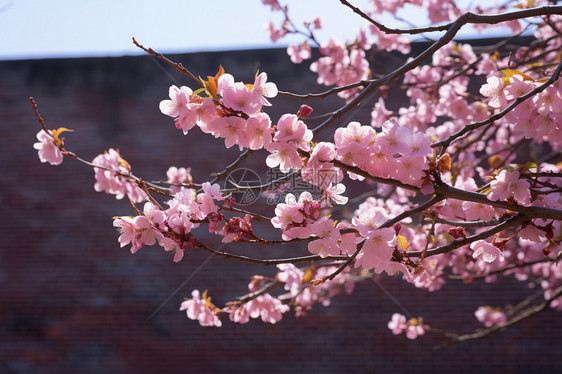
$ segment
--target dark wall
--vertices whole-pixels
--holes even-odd
[[[180,302],[195,289],[208,289],[218,306],[245,292],[248,281],[253,274],[273,275],[275,269],[212,258],[200,271],[193,273],[208,258],[208,254],[190,250],[178,265],[160,247],[144,248],[132,256],[126,248],[119,248],[111,216],[133,214],[130,204],[93,191],[93,171],[69,159],[56,168],[40,163],[32,145],[39,127],[27,98],[34,95],[49,129],[62,126],[76,130],[66,134],[67,148],[90,160],[107,148],[118,148],[133,167],[133,172],[148,179],[164,179],[168,166],[192,167],[195,181],[206,181],[211,172],[221,170],[239,154],[235,149],[225,150],[221,142],[195,129],[184,137],[158,109],[159,101],[166,98],[170,84],[194,86],[190,80],[150,56],[115,58],[18,61],[0,62],[0,138],[2,174],[0,200],[2,208],[0,267],[0,373],[116,373],[179,372],[192,373],[391,372],[454,372],[541,373],[561,371],[558,315],[550,310],[494,336],[434,352],[430,348],[443,340],[430,335],[413,342],[393,334],[385,327],[393,312],[401,311],[372,280],[358,285],[353,295],[334,298],[330,307],[316,306],[306,318],[296,319],[290,311],[276,326],[253,321],[247,325],[236,325],[223,318],[223,328],[203,328],[178,311]],[[480,326],[472,314],[479,305],[515,304],[530,293],[525,284],[506,280],[495,283],[449,284],[436,294],[416,289],[397,278],[381,277],[379,282],[414,315],[421,315],[429,325],[466,333]],[[280,89],[301,93],[323,91],[306,67],[291,64],[283,49],[171,56],[199,76],[214,75],[221,63],[238,80],[251,81],[256,69],[267,72]],[[306,252],[305,247],[262,248],[250,248],[250,254],[263,258]],[[296,112],[301,102],[279,98],[269,113],[274,121],[284,112]],[[368,124],[371,113],[368,104],[340,124],[355,120]],[[328,112],[337,99],[310,102],[318,114]],[[247,167],[263,167],[263,153],[257,153],[246,162]],[[202,232],[202,237],[214,246],[220,241]],[[243,249],[230,244],[226,249],[238,253]],[[160,310],[152,319],[148,317],[164,303]],[[164,302],[181,285],[177,293]]]

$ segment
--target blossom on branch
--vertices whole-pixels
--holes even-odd
[[[55,166],[61,164],[63,160],[63,155],[61,151],[57,145],[55,145],[53,136],[51,130],[48,134],[44,130],[40,130],[36,135],[38,142],[34,143],[33,147],[38,151],[39,158],[41,162],[50,164]]]

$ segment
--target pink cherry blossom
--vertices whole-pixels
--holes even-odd
[[[182,302],[179,310],[181,311],[185,310],[188,318],[194,320],[198,320],[201,326],[214,326],[219,327],[223,325],[216,315],[213,310],[209,309],[207,305],[207,300],[204,298],[202,299],[198,290],[194,290],[192,293],[192,298]]]
[[[395,245],[396,245],[396,231],[392,228],[381,228],[373,231],[370,231],[368,236],[365,240],[361,251],[358,255],[356,259],[355,267],[361,266],[366,269],[374,269],[377,274],[385,270],[389,264],[392,257],[392,253]]]
[[[406,337],[409,339],[416,339],[416,338],[425,334],[425,329],[423,325],[419,323],[418,323],[416,319],[415,322],[411,321],[410,320],[406,331]]]
[[[449,104],[449,110],[452,117],[456,119],[464,120],[469,117],[471,112],[468,105],[467,101],[461,97],[458,97],[447,104]]]
[[[499,248],[494,245],[489,243],[484,240],[478,240],[470,244],[470,248],[474,250],[472,257],[476,259],[481,257],[484,262],[491,263],[495,262],[497,260],[503,261],[504,257],[503,252],[500,251]]]
[[[406,330],[408,326],[406,317],[403,315],[398,313],[394,313],[392,316],[391,321],[389,321],[387,326],[391,330],[394,335],[396,335],[400,334]]]
[[[533,83],[527,81],[520,75],[513,75],[510,79],[510,85],[506,86],[504,90],[506,99],[509,100],[515,99],[531,91],[534,87]]]
[[[163,224],[166,218],[165,213],[159,208],[151,202],[146,202],[143,209],[143,213],[144,215],[154,227],[158,227]]]
[[[134,253],[143,246],[147,245],[148,246],[154,245],[159,240],[163,237],[162,233],[153,226],[148,218],[144,216],[136,216],[133,220],[133,224],[135,227],[135,236],[132,244],[131,252]]]
[[[278,91],[277,86],[271,82],[267,82],[267,74],[263,72],[257,75],[251,91],[257,94],[260,100],[262,105],[271,106],[271,103],[265,98],[272,98],[278,95]]]
[[[325,217],[324,217],[318,221],[313,223],[310,227],[312,234],[319,238],[308,243],[308,247],[309,251],[314,254],[318,254],[319,256],[324,257],[331,255],[338,255],[340,251],[339,249],[338,242],[341,238],[341,232],[334,225],[334,221]]]
[[[530,184],[527,180],[519,178],[520,174],[519,171],[510,171],[506,169],[503,169],[490,184],[490,191],[487,198],[493,201],[498,200],[504,200],[513,195],[514,199],[518,202],[524,205],[529,205],[531,201]]]
[[[271,10],[274,11],[281,11],[282,9],[280,6],[278,2],[278,0],[262,0],[262,3],[265,5],[270,6]]]
[[[249,118],[243,131],[238,131],[238,141],[241,146],[255,150],[270,147],[272,140],[272,135],[270,131],[271,119],[266,113],[257,113],[257,114]]]
[[[479,203],[470,202],[466,201],[462,203],[462,208],[465,214],[466,220],[471,221],[481,220],[484,221],[488,221],[494,218],[495,214],[494,210],[491,206]]]
[[[517,170],[511,174],[512,175],[510,188],[515,200],[523,205],[530,205],[531,201],[530,182],[524,179],[519,178],[520,174]]]
[[[384,99],[381,97],[374,106],[371,115],[371,126],[377,128],[382,128],[383,124],[393,116],[393,112],[387,109],[385,105]]]
[[[159,105],[160,111],[164,114],[174,118],[179,117],[187,110],[187,105],[189,102],[189,97],[192,93],[192,91],[189,87],[183,86],[178,88],[177,86],[173,85],[169,88],[169,100],[162,100]]]
[[[205,182],[202,186],[203,192],[197,195],[197,201],[199,204],[199,209],[203,216],[207,216],[212,213],[217,213],[218,209],[214,201],[216,200],[220,201],[225,199],[220,191],[220,187],[217,183],[211,186],[209,182]]]
[[[266,323],[274,324],[281,320],[282,314],[290,310],[289,306],[284,304],[278,299],[266,293],[245,304],[244,308],[251,318],[261,318],[262,321]]]
[[[284,172],[287,172],[292,169],[297,169],[301,168],[302,164],[302,160],[297,150],[296,145],[290,143],[280,142],[274,142],[269,146],[268,150],[273,153],[266,158],[266,163],[268,167],[273,168],[277,166]]]
[[[352,218],[352,224],[359,232],[363,237],[367,237],[375,230],[387,220],[384,209],[377,207],[370,206],[369,209],[359,210],[357,216]]]
[[[500,310],[496,308],[492,308],[488,306],[481,306],[476,310],[475,315],[479,322],[483,323],[485,327],[490,327],[494,325],[504,324],[507,320],[506,314]]]
[[[417,319],[413,318],[408,321],[405,316],[395,312],[392,316],[391,321],[389,321],[387,325],[394,335],[397,335],[405,332],[407,339],[414,339],[425,334],[425,327],[421,318]]]
[[[412,131],[406,127],[397,124],[387,120],[383,126],[382,132],[378,134],[375,140],[375,144],[381,147],[382,151],[391,156],[398,153],[405,155],[410,153],[412,148],[408,145],[412,143]]]
[[[329,187],[324,191],[327,199],[327,205],[330,206],[334,203],[340,205],[344,205],[348,202],[349,198],[341,195],[346,191],[345,185],[341,183],[334,184],[336,185],[330,184]]]
[[[407,155],[395,159],[396,166],[391,176],[392,177],[404,183],[419,186],[423,183],[422,178],[426,175],[424,171],[428,169],[426,162],[425,157],[418,157]]]
[[[33,147],[38,150],[39,160],[44,163],[48,163],[52,165],[60,165],[63,160],[63,155],[59,148],[54,144],[53,140],[52,131],[47,134],[44,130],[40,130],[36,135],[38,142],[34,143]]]
[[[94,187],[97,192],[105,191],[106,193],[115,195],[116,199],[122,199],[125,195],[133,202],[137,203],[147,200],[146,195],[142,189],[137,186],[135,182],[128,180],[124,175],[131,173],[131,167],[114,149],[110,149],[103,154],[98,155],[92,162],[93,165],[100,166],[99,168],[94,167],[94,170],[96,182]]]
[[[500,171],[500,172],[496,177],[490,184],[490,191],[488,195],[488,199],[495,201],[499,200],[501,201],[506,199],[510,196],[511,192],[510,185],[511,187],[511,173],[506,169]]]
[[[272,21],[269,21],[264,27],[269,35],[272,42],[274,42],[274,43],[282,37],[287,34],[287,30],[283,28],[280,29],[276,28]]]
[[[197,125],[205,132],[210,132],[207,128],[209,124],[216,118],[216,106],[212,99],[208,98],[199,103],[195,102],[187,104],[186,108],[180,114],[176,121],[176,128],[183,130],[184,134],[187,134],[190,129]]]
[[[312,55],[311,52],[311,47],[305,42],[298,45],[291,45],[287,48],[287,52],[290,58],[293,63],[298,64],[305,60],[310,59]]]
[[[493,108],[504,108],[507,104],[507,100],[506,96],[504,92],[504,84],[501,78],[494,76],[490,76],[492,77],[487,78],[487,83],[483,85],[480,89],[480,93],[484,96],[490,98],[488,105]]]
[[[227,148],[229,148],[236,144],[238,144],[240,148],[242,148],[240,144],[243,137],[241,134],[245,131],[246,125],[246,120],[240,117],[234,116],[230,116],[226,117],[216,117],[212,122],[208,124],[207,129],[211,131],[215,137],[220,138],[224,138],[225,146]]]
[[[304,220],[304,215],[298,210],[300,209],[299,205],[294,202],[294,197],[292,194],[288,194],[286,198],[286,203],[281,203],[276,205],[275,212],[275,217],[271,221],[273,226],[280,229],[285,230],[291,223],[295,222],[299,223]]]
[[[167,183],[171,183],[170,188],[170,193],[174,194],[180,191],[181,187],[180,185],[184,183],[191,184],[193,181],[189,170],[185,168],[181,167],[179,168],[175,167],[171,167],[166,171],[167,179]]]
[[[309,28],[311,27],[315,29],[321,29],[322,27],[322,21],[320,16],[316,16],[312,21],[305,21],[304,23],[307,28]]]
[[[123,216],[125,217],[118,217],[114,218],[113,225],[115,227],[117,227],[120,234],[118,241],[121,247],[123,247],[129,244],[134,240],[135,232],[135,226],[133,222],[133,217]]]
[[[553,86],[549,86],[542,92],[538,95],[533,98],[533,100],[539,109],[538,108],[539,112],[549,113],[551,112],[560,114],[562,111],[562,95],[559,89]]]
[[[279,142],[297,142],[306,136],[307,128],[303,121],[299,120],[297,116],[293,114],[283,114],[280,118],[277,124],[277,131],[274,137],[274,141]]]
[[[178,262],[182,259],[184,255],[184,251],[181,247],[180,243],[179,243],[175,240],[171,239],[167,237],[164,237],[159,240],[159,245],[164,248],[166,252],[172,252],[174,255],[173,261],[177,263]]]
[[[248,87],[241,82],[234,82],[234,78],[232,75],[225,73],[220,76],[218,80],[218,92],[222,98],[222,101],[225,106],[234,110],[243,112],[249,115],[255,114],[262,108],[262,97],[256,92],[248,90]]]

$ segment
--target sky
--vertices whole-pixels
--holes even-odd
[[[274,47],[264,29],[264,24],[271,19],[280,19],[280,14],[274,14],[258,0],[95,0],[0,0],[0,59],[88,56],[117,56],[144,53],[132,44],[131,38],[135,37],[141,44],[162,52],[189,52]],[[357,16],[340,5],[338,0],[303,0],[290,2],[289,10],[299,19],[312,19],[321,13],[326,14],[324,23],[333,34],[338,34],[342,40],[347,32],[349,39],[361,23]],[[356,0],[357,6],[368,2]],[[342,28],[343,22],[354,26]]]
[[[0,60],[61,57],[118,56],[145,53],[132,44],[132,36],[143,45],[164,53],[174,53],[280,47],[301,39],[287,39],[277,45],[271,42],[263,26],[271,19],[279,21],[282,17],[280,13],[273,13],[258,0],[46,0],[0,0]],[[343,41],[352,39],[359,27],[364,22],[350,10],[342,6],[338,0],[285,0],[297,24],[321,14],[324,28],[319,34],[321,41],[332,35]],[[364,9],[368,0],[354,0],[353,4]]]

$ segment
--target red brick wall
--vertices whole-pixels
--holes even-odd
[[[39,127],[27,99],[33,95],[49,128],[63,126],[77,130],[66,135],[68,148],[90,160],[105,149],[119,147],[124,158],[132,164],[134,173],[147,179],[164,179],[167,166],[192,166],[194,178],[200,182],[235,159],[237,152],[195,129],[185,138],[158,109],[158,102],[166,97],[170,84],[191,85],[191,81],[165,66],[166,75],[150,57],[0,62],[1,194],[2,212],[0,266],[0,337],[0,373],[108,373],[183,372],[187,373],[398,372],[451,372],[544,373],[561,371],[558,315],[550,310],[485,340],[470,342],[433,353],[431,347],[442,340],[430,335],[414,342],[392,335],[385,325],[398,307],[371,281],[358,285],[353,295],[334,299],[330,308],[316,306],[307,318],[297,319],[290,313],[276,326],[254,321],[247,325],[234,325],[225,319],[223,328],[203,328],[177,310],[183,298],[189,296],[192,289],[208,289],[218,306],[245,292],[248,279],[254,274],[274,275],[274,269],[213,258],[150,321],[148,317],[209,255],[190,251],[178,265],[161,248],[143,248],[136,256],[119,247],[111,216],[131,214],[130,204],[93,191],[93,171],[68,159],[57,168],[40,163],[32,146]],[[479,305],[515,304],[530,292],[525,285],[508,279],[496,283],[448,284],[437,294],[415,289],[396,278],[380,277],[380,281],[413,315],[422,315],[428,324],[464,333],[480,327],[472,314]],[[282,90],[319,92],[314,76],[303,66],[292,65],[282,50],[264,50],[174,56],[197,75],[214,75],[220,63],[239,80],[250,80],[256,68],[266,72]],[[299,247],[275,249],[253,247],[250,254],[264,258],[307,250]],[[275,103],[283,108],[269,111],[274,121],[282,112],[295,111],[301,103],[280,98]],[[318,115],[328,110],[333,100],[311,102]],[[352,117],[368,123],[370,110],[367,105]],[[263,158],[258,153],[246,165],[263,165]],[[212,244],[219,240],[202,234]]]

